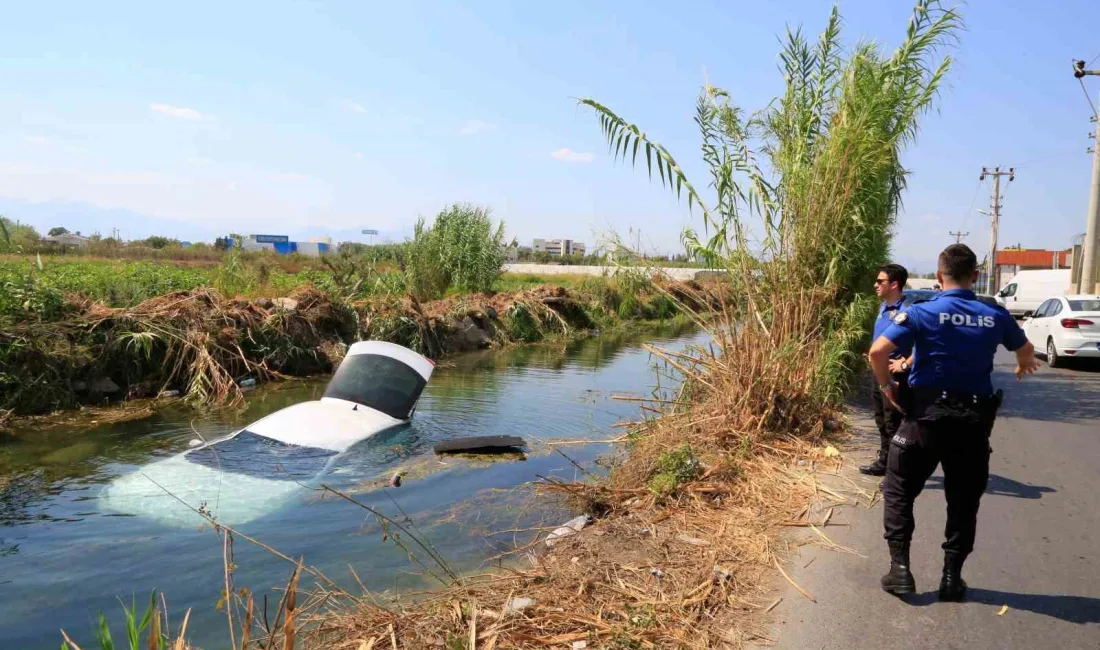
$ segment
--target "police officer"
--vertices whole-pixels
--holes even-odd
[[[873,344],[869,354],[874,375],[885,398],[897,406],[898,392],[888,368],[891,353],[897,348],[913,345],[913,366],[909,376],[910,392],[901,407],[905,418],[890,447],[885,484],[884,526],[891,557],[890,571],[882,578],[882,589],[894,594],[913,593],[916,587],[909,566],[909,548],[914,527],[913,506],[928,477],[942,462],[947,510],[943,572],[938,595],[940,601],[963,601],[967,586],[960,576],[963,563],[973,548],[979,502],[988,481],[990,447],[988,441],[1002,392],[994,393],[990,378],[997,344],[1015,352],[1017,379],[1038,369],[1033,347],[1013,318],[1004,309],[979,302],[970,287],[978,276],[976,255],[963,243],[947,247],[939,256],[937,278],[944,290],[932,299],[912,305],[908,311],[897,314],[894,321]]]
[[[908,271],[898,264],[888,264],[879,268],[874,286],[875,293],[882,300],[878,316],[873,327],[873,341],[877,339],[893,322],[898,313],[902,313],[909,307],[904,298],[903,290],[908,280]],[[878,456],[871,464],[859,467],[861,473],[874,476],[885,476],[890,441],[897,432],[902,420],[902,413],[888,406],[876,382],[872,392],[875,421],[880,434],[880,448]],[[899,386],[899,397],[906,392],[909,367],[910,346],[896,348],[890,355],[890,370],[894,380]]]

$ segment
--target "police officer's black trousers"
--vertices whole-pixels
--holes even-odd
[[[886,401],[876,383],[872,391],[872,399],[874,411],[874,419],[880,434],[880,457],[885,461],[888,455],[891,440],[898,431],[903,420],[903,416],[901,412],[891,407]],[[893,379],[897,382],[899,387],[898,391],[899,399],[904,399],[903,394],[908,390],[907,379],[908,373],[893,374]]]
[[[946,417],[930,421],[905,419],[891,444],[884,487],[884,537],[891,542],[910,542],[915,525],[913,510],[914,502],[938,464],[942,463],[947,510],[944,550],[965,557],[973,550],[979,502],[988,482],[990,449],[988,435],[989,427],[976,426],[972,420]]]

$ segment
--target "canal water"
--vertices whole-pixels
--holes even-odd
[[[562,446],[569,460],[543,444],[548,441],[608,440],[624,432],[613,424],[640,417],[639,403],[612,399],[614,394],[666,394],[673,386],[657,360],[640,347],[644,342],[675,350],[703,342],[701,333],[666,328],[603,336],[554,346],[544,345],[464,355],[440,364],[422,397],[412,423],[361,442],[328,468],[320,480],[395,518],[408,517],[455,571],[473,571],[497,561],[496,556],[531,538],[528,528],[559,523],[576,514],[557,501],[541,502],[528,484],[543,477],[576,478],[581,472],[573,462],[594,473],[613,447],[608,442]],[[0,438],[0,649],[59,648],[62,627],[85,649],[95,647],[93,628],[100,609],[109,616],[116,641],[125,637],[119,600],[146,602],[152,588],[165,593],[173,628],[191,608],[190,639],[206,650],[228,647],[225,616],[217,607],[223,588],[222,540],[201,518],[150,484],[139,508],[120,508],[114,501],[121,484],[132,486],[144,467],[182,453],[199,436],[209,440],[230,433],[280,408],[322,395],[323,379],[283,384],[253,391],[244,410],[200,414],[182,407],[136,421],[76,429],[55,427]],[[254,493],[266,484],[240,486],[227,479],[203,507],[238,514],[237,501],[254,503],[237,528],[290,556],[302,558],[354,592],[352,569],[372,592],[391,595],[438,585],[384,534],[374,516],[353,504],[295,483],[272,498]],[[275,603],[292,566],[239,539],[235,545],[235,588],[247,587]],[[492,460],[436,456],[431,449],[437,441],[469,435],[519,435],[531,442],[528,454]],[[400,488],[386,486],[396,471],[406,472]]]

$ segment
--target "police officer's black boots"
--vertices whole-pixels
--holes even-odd
[[[896,595],[906,594],[915,592],[915,581],[909,567],[910,543],[904,542],[888,541],[891,558],[891,563],[889,572],[881,578],[881,583],[883,590]]]
[[[887,457],[885,453],[880,452],[877,458],[870,465],[861,466],[857,469],[865,475],[878,476],[885,476],[887,465]]]
[[[943,572],[938,594],[938,600],[946,602],[961,602],[965,600],[967,585],[961,577],[961,570],[966,556],[957,553],[945,552]]]

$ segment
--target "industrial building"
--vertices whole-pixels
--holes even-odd
[[[238,239],[230,238],[231,246],[250,251],[261,250],[271,251],[280,254],[288,254],[295,253],[307,256],[316,257],[328,252],[331,247],[331,240],[322,237],[319,241],[297,242],[290,241],[289,236],[280,235],[251,234]]]
[[[1003,287],[1017,272],[1025,270],[1062,269],[1072,268],[1074,248],[1059,251],[1040,249],[1024,249],[1020,247],[998,250],[995,258],[997,270],[996,281],[996,287]]]
[[[532,249],[533,253],[546,253],[552,256],[584,256],[586,248],[583,242],[567,239],[534,239]]]

